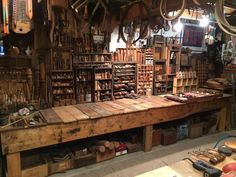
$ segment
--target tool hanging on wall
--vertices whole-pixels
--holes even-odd
[[[12,30],[16,33],[25,34],[31,31],[33,28],[32,18],[33,18],[32,0],[13,0],[13,7],[12,26]]]
[[[8,4],[8,0],[2,0],[2,4],[3,12],[2,10],[3,14],[3,30],[4,34],[9,34],[9,11]]]

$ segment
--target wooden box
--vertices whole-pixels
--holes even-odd
[[[177,142],[177,133],[175,129],[173,128],[169,128],[171,129],[166,129],[162,130],[162,145],[168,145],[173,144]]]
[[[127,147],[128,153],[136,152],[141,150],[142,148],[141,144],[137,143],[138,144],[134,143],[126,142],[125,143]]]
[[[22,170],[22,177],[44,177],[48,176],[48,164],[44,163],[46,164],[43,164],[36,166],[28,168]]]
[[[199,123],[191,124],[189,127],[189,138],[196,138],[202,136],[203,132],[203,123],[201,122]]]
[[[21,160],[22,168],[22,172],[21,176],[24,177],[44,177],[48,176],[48,165],[44,159],[43,159],[42,155],[37,154],[37,155],[22,156]]]
[[[115,154],[115,149],[111,150],[106,150],[104,153],[96,152],[96,162],[99,162],[107,160],[114,158],[116,153]]]
[[[74,147],[73,146],[72,151],[74,161],[73,166],[74,164],[74,168],[78,168],[84,166],[96,163],[96,158],[95,154],[92,153],[87,150],[87,148],[82,149]]]
[[[48,171],[49,175],[60,172],[64,172],[69,169],[72,169],[73,167],[73,157],[72,153],[69,153],[68,151],[69,159],[58,161],[57,162],[53,161],[53,159],[51,155],[48,155],[47,159],[48,163]]]
[[[161,144],[161,135],[162,131],[159,129],[155,130],[153,130],[152,139],[152,145],[153,147]]]

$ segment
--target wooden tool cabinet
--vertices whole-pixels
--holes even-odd
[[[224,96],[210,100],[200,102],[182,103],[174,102],[158,96],[145,97],[141,97],[137,99],[123,99],[112,101],[80,104],[76,105],[64,106],[40,111],[46,121],[46,125],[24,128],[10,128],[1,130],[1,144],[2,154],[6,156],[8,177],[22,177],[27,176],[27,171],[23,170],[21,166],[21,152],[49,146],[57,144],[64,143],[80,139],[96,136],[118,131],[126,130],[139,127],[143,127],[144,146],[144,150],[147,151],[151,150],[152,146],[153,124],[180,119],[196,113],[219,109],[219,122],[218,127],[219,131],[224,131],[228,124],[228,118],[231,106],[231,95],[224,95]]]

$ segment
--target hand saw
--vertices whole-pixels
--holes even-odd
[[[32,6],[32,0],[13,0],[13,10],[12,25],[12,29],[14,32],[23,34],[27,33],[32,30],[33,25],[32,24],[33,11]]]

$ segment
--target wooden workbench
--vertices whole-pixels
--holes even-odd
[[[218,128],[221,131],[225,130],[231,106],[231,95],[224,95],[222,97],[202,102],[180,103],[168,100],[159,96],[143,97],[136,99],[124,99],[120,100],[94,103],[89,103],[70,106],[57,107],[40,111],[46,121],[46,125],[37,127],[16,129],[1,130],[1,142],[2,154],[6,155],[8,173],[8,177],[21,177],[21,173],[20,152],[23,151],[71,141],[104,134],[124,130],[140,127],[144,127],[144,150],[146,151],[151,150],[152,144],[152,138],[153,124],[155,124],[183,118],[196,113],[219,109],[219,116],[220,116]]]

